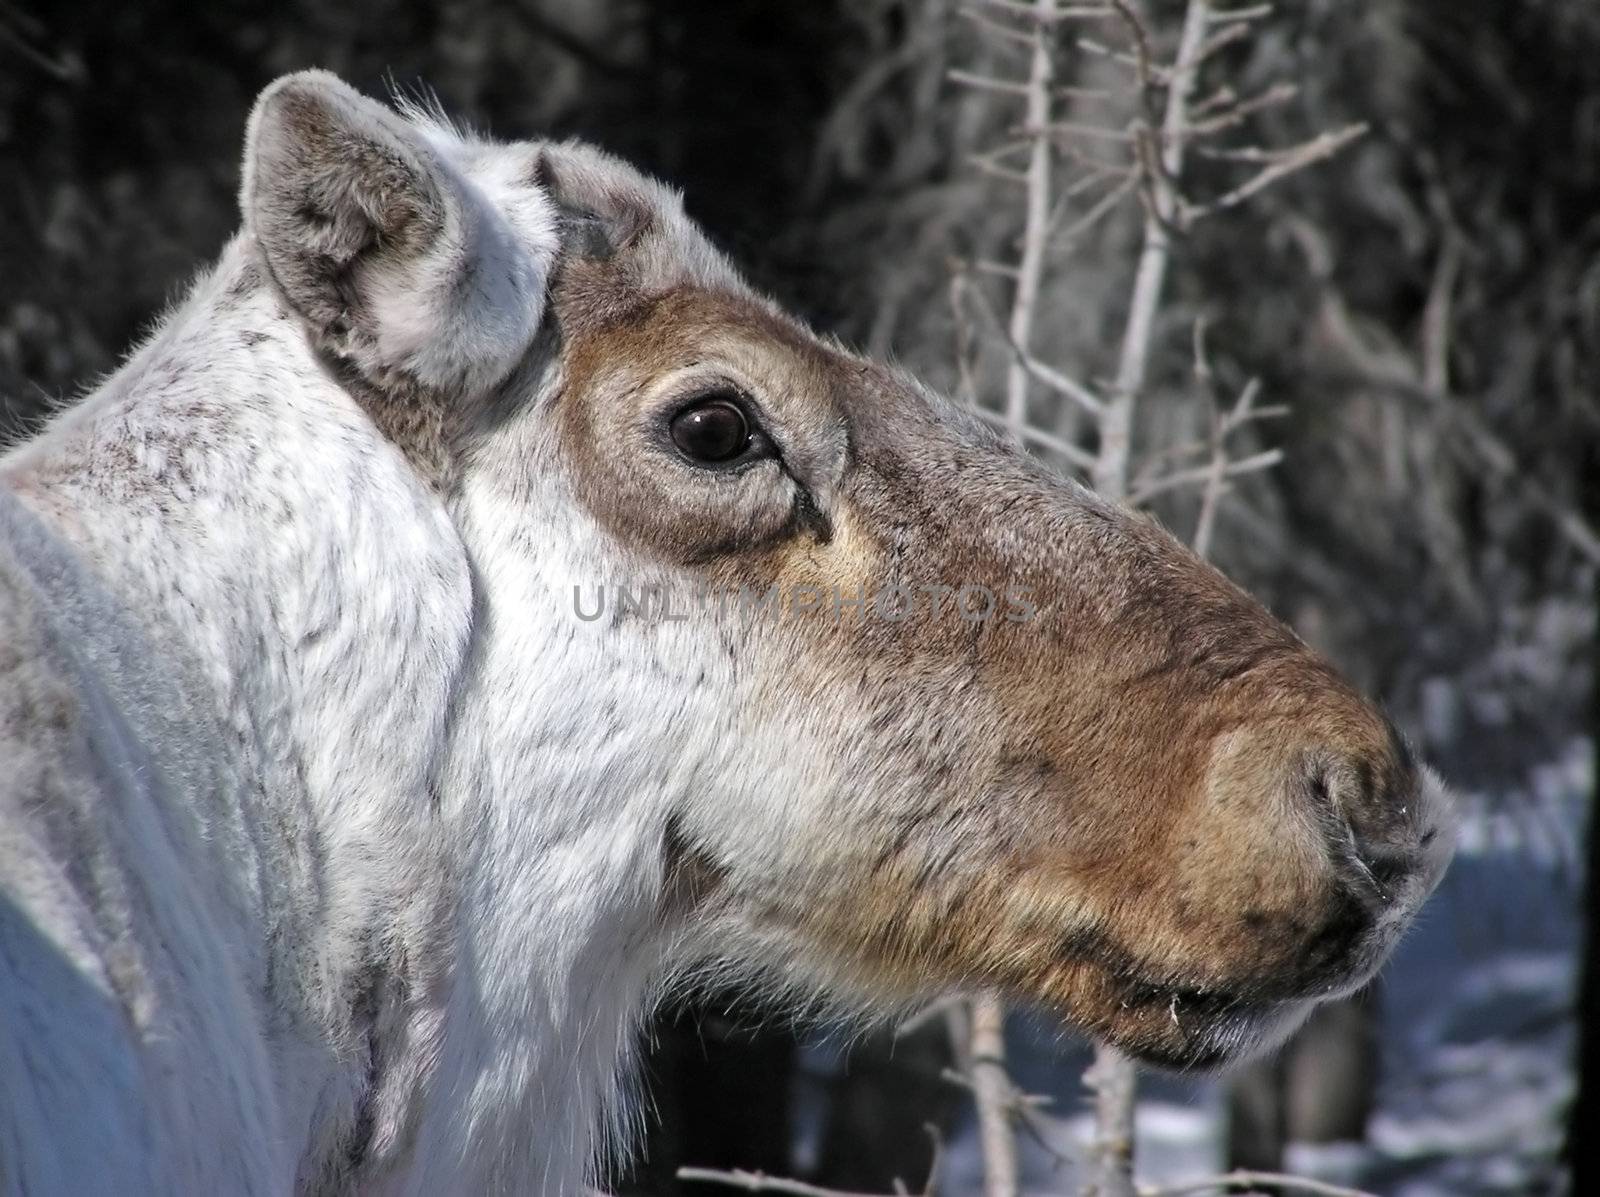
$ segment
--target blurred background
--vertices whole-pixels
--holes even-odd
[[[1182,176],[1155,164],[1188,3],[1151,0],[1048,20],[1011,0],[366,0],[282,0],[273,6],[187,0],[0,2],[0,439],[19,434],[108,369],[237,228],[238,148],[253,95],[280,72],[322,65],[371,93],[432,90],[450,114],[499,137],[574,135],[602,144],[684,189],[688,209],[760,285],[807,319],[991,413],[1066,473],[1103,459],[1103,426],[1049,372],[1112,396],[1128,344],[1135,264],[1156,217],[1169,243],[1166,279],[1144,343],[1129,488],[1373,691],[1466,800],[1462,849],[1441,890],[1377,988],[1320,1016],[1284,1053],[1231,1080],[1141,1079],[1138,1173],[1152,1184],[1237,1165],[1290,1170],[1388,1194],[1600,1192],[1583,1136],[1600,1137],[1600,1044],[1579,1015],[1599,1011],[1591,832],[1600,502],[1600,6],[1585,0],[1285,0],[1272,10],[1220,5],[1184,85],[1192,134]],[[675,1178],[680,1165],[754,1169],[857,1192],[921,1191],[939,1135],[942,1192],[979,1191],[970,1094],[958,1081],[962,1011],[951,1008],[860,1038],[805,1026],[728,994],[672,1006],[653,1025],[644,1152],[612,1179],[616,1193],[716,1192]],[[1071,1192],[1088,1123],[1080,1077],[1089,1049],[1048,1022],[1017,1010],[1008,1024],[1011,1076],[1040,1102],[1016,1127],[1027,1192]],[[1239,468],[1202,519],[1203,468],[1222,431]],[[1027,209],[1039,144],[1052,184],[1043,218]],[[1225,420],[1245,391],[1272,419]],[[1047,100],[1048,132],[1025,109],[1030,86]],[[1017,376],[1019,342],[1045,367]]]

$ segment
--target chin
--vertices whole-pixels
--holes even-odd
[[[1238,1007],[1228,1011],[1198,1018],[1185,1018],[1180,1012],[1162,1035],[1138,1034],[1119,1042],[1116,1036],[1105,1036],[1103,1041],[1117,1048],[1141,1064],[1165,1072],[1200,1074],[1221,1072],[1245,1063],[1280,1046],[1297,1030],[1317,1003],[1302,1001]]]

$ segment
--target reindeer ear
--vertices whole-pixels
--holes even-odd
[[[554,207],[537,195],[519,209],[514,226],[413,124],[324,71],[306,71],[281,78],[261,93],[248,126],[241,201],[246,228],[257,240],[276,283],[322,344],[379,384],[398,375],[445,390],[483,389],[501,381],[526,351],[543,313],[547,277],[559,243]]]

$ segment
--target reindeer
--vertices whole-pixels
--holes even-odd
[[[749,288],[685,215],[676,193],[582,143],[494,143],[365,98],[329,74],[305,71],[264,91],[246,132],[239,235],[126,365],[0,462],[0,1184],[7,1193],[577,1193],[589,1180],[621,1110],[636,1024],[658,994],[707,967],[865,1011],[984,986],[1051,1009],[1074,1028],[1161,1066],[1213,1068],[1282,1039],[1313,1006],[1367,982],[1439,878],[1452,846],[1449,800],[1382,714],[1266,610],[1150,522],[1059,478],[912,379],[817,336]],[[572,592],[609,585],[701,596],[673,613],[581,609]]]

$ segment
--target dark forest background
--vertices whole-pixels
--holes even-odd
[[[1600,517],[1600,5],[1587,0],[1288,0],[1216,64],[1241,88],[1287,79],[1299,90],[1253,132],[1280,141],[1362,121],[1368,132],[1342,154],[1199,226],[1179,242],[1141,424],[1151,444],[1174,441],[1192,421],[1189,327],[1204,315],[1217,377],[1234,389],[1251,377],[1290,414],[1255,435],[1287,463],[1241,482],[1218,524],[1213,555],[1384,701],[1444,772],[1493,814],[1536,819],[1528,778],[1600,724],[1592,688]],[[962,379],[949,281],[977,260],[1012,257],[1020,219],[1013,197],[969,163],[1015,118],[1008,96],[952,86],[949,69],[992,66],[1002,54],[947,0],[370,0],[366,3],[54,0],[48,5],[0,1],[0,433],[18,435],[109,368],[235,230],[239,145],[254,94],[280,72],[322,65],[370,93],[431,88],[449,113],[502,137],[577,135],[604,145],[683,188],[689,210],[763,287],[824,330],[902,361],[937,385],[991,391],[1004,362],[978,357],[977,383]],[[857,1046],[845,1068],[800,1029],[727,996],[666,1012],[656,1026],[650,1146],[622,1190],[674,1193],[679,1163],[751,1167],[874,1191],[926,1170],[925,1122],[957,1127],[965,1095],[939,1078],[949,1059],[942,1024]],[[1084,379],[1110,375],[1139,215],[1137,202],[1064,258],[1043,295],[1035,350]],[[1580,1037],[1586,1090],[1571,1125],[1600,1129],[1596,1036]],[[1275,1161],[1285,1116],[1271,1112],[1235,1156]],[[1060,70],[1087,79],[1107,69],[1062,32]],[[1194,499],[1173,492],[1154,504],[1158,516],[1187,531]],[[1152,30],[1176,30],[1181,4],[1145,3]],[[1576,858],[1594,849],[1575,820],[1558,829]],[[1348,1058],[1373,1031],[1358,1015],[1337,1053]],[[813,1147],[795,1160],[797,1109],[809,1112]],[[1575,1013],[1600,1011],[1594,969]],[[981,282],[1003,306],[1007,281]],[[1600,1192],[1593,1170],[1572,1191]]]

